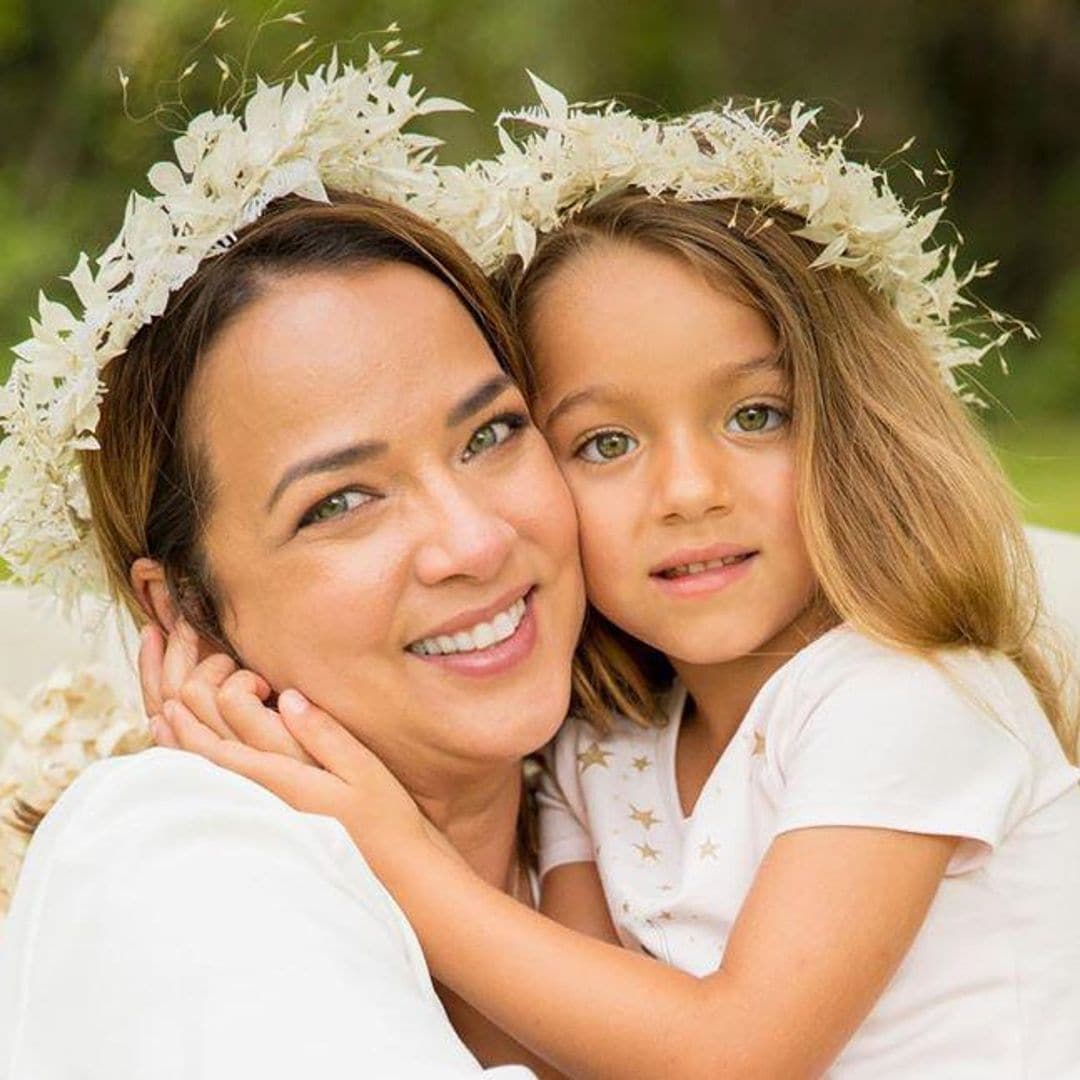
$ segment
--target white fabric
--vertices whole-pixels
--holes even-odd
[[[569,722],[556,740],[541,805],[541,871],[566,862],[595,860],[622,943],[700,976],[718,968],[728,935],[768,845],[781,832],[815,826],[866,826],[963,837],[919,935],[891,983],[828,1075],[846,1080],[1080,1077],[1080,771],[1069,766],[1025,680],[1005,658],[970,651],[931,663],[877,644],[842,626],[821,637],[788,662],[764,685],[706,784],[689,819],[683,815],[675,787],[674,754],[686,693],[677,685],[669,696],[667,727],[644,730],[620,718],[612,735],[599,738],[583,723]]]
[[[0,947],[0,1077],[9,1080],[270,1080],[500,1076],[505,1080],[533,1077],[527,1068],[482,1069],[455,1035],[434,992],[418,943],[406,921],[336,821],[295,812],[266,791],[191,755],[159,749],[94,765],[69,789],[41,827],[28,856]]]

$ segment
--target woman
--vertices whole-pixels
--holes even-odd
[[[401,208],[354,196],[323,205],[296,198],[275,205],[197,272],[107,368],[97,449],[83,459],[94,525],[112,582],[135,615],[172,629],[183,616],[198,635],[267,677],[262,696],[300,686],[378,750],[480,875],[527,903],[531,893],[517,826],[522,797],[520,759],[550,739],[565,714],[583,601],[572,506],[552,459],[505,368],[516,347],[483,276],[447,237]],[[180,753],[154,751],[89,770],[44,821],[26,864],[0,958],[0,1059],[11,1077],[107,1076],[468,1075],[477,1067],[446,1025],[409,926],[335,823],[293,812],[257,788]],[[463,1034],[486,1064],[526,1058],[448,999]],[[400,702],[391,726],[377,704]]]

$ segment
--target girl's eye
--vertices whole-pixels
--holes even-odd
[[[762,404],[753,404],[741,408],[735,411],[725,427],[727,431],[738,434],[749,433],[760,433],[774,430],[782,425],[787,419],[786,414],[778,408]]]
[[[354,489],[334,493],[316,504],[304,515],[299,524],[301,528],[309,525],[316,524],[340,517],[371,500],[372,496]]]
[[[639,444],[635,438],[627,433],[615,430],[601,432],[593,436],[580,446],[575,455],[590,463],[603,463],[618,459],[632,452]]]
[[[507,441],[525,424],[525,416],[517,414],[509,414],[505,416],[495,418],[476,430],[471,437],[464,451],[463,460],[467,460]]]

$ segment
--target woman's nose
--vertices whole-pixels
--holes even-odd
[[[671,438],[660,455],[656,479],[657,508],[661,519],[666,522],[694,521],[716,512],[725,512],[730,508],[731,496],[728,474],[728,464],[724,460],[724,452],[715,439],[707,434],[689,433]]]
[[[474,498],[463,486],[451,480],[440,482],[436,490],[431,492],[432,519],[429,531],[416,553],[416,574],[424,584],[433,585],[454,576],[486,581],[497,577],[505,564],[517,539],[517,532],[513,524],[495,510]]]

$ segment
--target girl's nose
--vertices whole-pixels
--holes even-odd
[[[712,513],[725,512],[730,508],[731,493],[722,449],[713,438],[703,434],[689,433],[672,438],[661,455],[656,479],[657,507],[662,520],[669,523],[696,521]]]
[[[429,532],[417,551],[415,563],[417,576],[424,584],[433,585],[450,578],[461,577],[482,581],[496,578],[504,566],[517,539],[517,532],[513,524],[493,509],[477,500],[458,482],[447,478],[431,494],[433,513]]]

